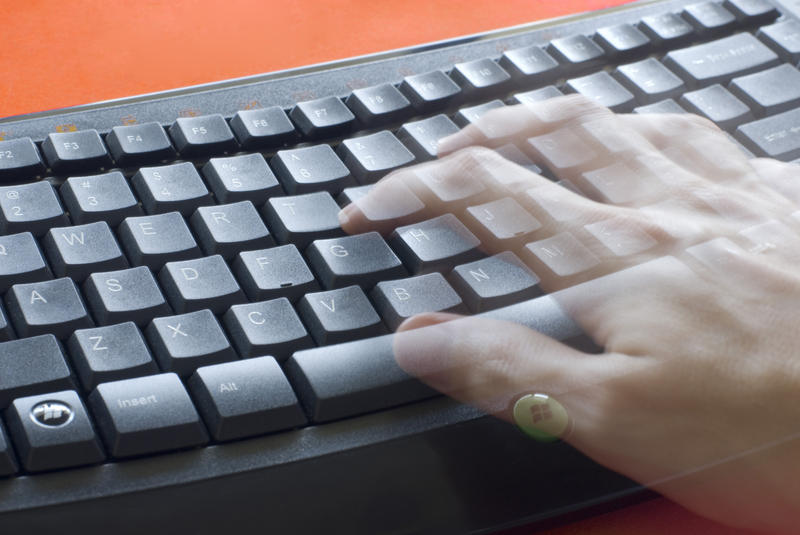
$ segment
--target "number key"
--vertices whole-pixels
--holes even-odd
[[[28,231],[39,237],[44,234],[52,227],[70,225],[69,221],[62,208],[51,184],[46,181],[0,188],[0,233],[9,234]]]
[[[124,176],[118,170],[110,173],[91,176],[69,178],[59,189],[67,209],[76,224],[80,224],[98,221],[105,221],[111,226],[117,226],[125,217],[142,215],[143,213]]]

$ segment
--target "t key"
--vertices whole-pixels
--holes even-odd
[[[339,207],[327,191],[284,197],[270,198],[263,209],[263,214],[279,243],[294,243],[302,250],[312,239],[336,237],[343,234],[338,217]]]

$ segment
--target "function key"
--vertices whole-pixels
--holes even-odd
[[[277,106],[273,107],[240,111],[230,120],[230,126],[243,148],[250,149],[261,147],[276,147],[293,140],[298,136],[294,126],[287,116],[283,109]]]
[[[792,62],[800,61],[800,21],[794,20],[788,20],[761,28],[756,34],[759,39],[776,51],[783,61]]]
[[[287,193],[292,194],[304,193],[323,190],[333,193],[340,191],[346,187],[355,185],[355,181],[349,170],[328,144],[321,144],[288,150],[278,151],[271,162]]]
[[[389,131],[385,130],[374,134],[344,140],[340,145],[337,151],[345,163],[352,171],[358,181],[362,184],[374,182],[392,170],[413,163],[415,159],[413,154]]]
[[[686,6],[682,15],[701,35],[718,36],[732,30],[736,24],[736,16],[716,2],[708,1]]]
[[[554,79],[557,75],[558,67],[558,62],[551,56],[541,48],[537,46],[530,46],[516,49],[505,51],[499,61],[500,66],[510,73],[513,78],[523,78],[535,76],[537,81],[550,80]]]
[[[604,52],[602,48],[587,37],[579,34],[552,40],[549,44],[547,50],[553,57],[573,70],[593,69],[602,66],[604,61]]]
[[[224,153],[238,150],[238,145],[225,119],[219,113],[205,116],[178,118],[168,130],[181,156],[190,157]]]
[[[42,144],[42,151],[51,169],[57,174],[64,174],[107,167],[111,164],[111,160],[104,144],[97,131],[93,129],[80,131],[49,134]]]
[[[155,122],[148,123],[114,127],[105,139],[115,161],[122,167],[137,166],[149,163],[155,163],[173,159],[176,155],[175,150],[161,125]]]
[[[407,76],[399,86],[400,91],[408,98],[414,108],[421,112],[428,112],[434,109],[446,107],[452,100],[460,94],[461,88],[448,76],[443,72],[439,70],[415,75]]]
[[[202,172],[206,179],[218,202],[223,203],[250,200],[256,205],[261,205],[269,197],[275,195],[281,195],[283,192],[276,178],[260,153],[254,153],[222,158],[213,158],[202,168]]]
[[[647,36],[651,39],[656,46],[663,46],[672,48],[681,46],[689,43],[694,35],[694,29],[688,22],[672,12],[644,17],[638,25],[638,28]]]
[[[45,172],[45,167],[42,161],[38,150],[36,146],[29,137],[0,141],[0,182],[9,182],[19,180],[27,180],[35,178]]]
[[[21,232],[30,232],[37,236],[44,235],[51,227],[69,225],[69,221],[57,197],[52,185],[46,181],[0,188],[0,230],[4,234],[9,234]]]
[[[142,209],[121,172],[115,171],[107,174],[79,177],[72,177],[60,186],[59,190],[73,222],[80,224],[98,221],[104,221],[114,228],[127,217],[143,215]]]
[[[466,98],[499,94],[505,91],[509,84],[511,77],[506,71],[490,58],[485,58],[477,60],[455,64],[450,76],[462,88]]]
[[[409,100],[391,84],[385,83],[380,85],[354,90],[345,102],[363,125],[370,127],[401,120],[413,114]]]
[[[779,12],[772,3],[766,0],[725,0],[723,6],[733,13],[738,20],[747,24],[760,25],[770,22],[779,16]]]
[[[345,133],[350,130],[355,121],[355,117],[348,107],[337,97],[331,96],[309,101],[300,102],[291,110],[289,115],[306,137],[316,139],[335,136]]]
[[[594,36],[594,40],[612,57],[629,57],[645,53],[647,52],[651,43],[649,38],[643,33],[635,27],[629,24],[618,24],[618,25],[606,27],[598,29]]]

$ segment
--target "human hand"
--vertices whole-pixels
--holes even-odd
[[[800,252],[800,167],[764,159],[750,159],[713,124],[694,116],[616,115],[577,95],[529,106],[499,109],[442,143],[443,159],[394,172],[376,185],[367,196],[342,211],[343,226],[348,232],[387,231],[395,226],[450,212],[480,236],[486,253],[514,250],[541,279],[541,284],[606,352],[599,355],[584,354],[527,328],[509,323],[437,313],[420,314],[402,323],[395,338],[396,360],[405,370],[447,394],[510,421],[513,402],[525,393],[547,393],[565,407],[572,426],[563,438],[600,463],[641,482],[698,513],[730,525],[773,532],[794,532],[800,513],[800,321],[800,274],[795,269]],[[523,148],[561,179],[578,186],[585,197],[498,155],[511,145]],[[528,229],[523,235],[494,233],[479,210],[465,210],[476,205],[502,208],[503,227]],[[425,207],[401,211],[396,200],[410,189]],[[524,213],[535,217],[534,231]]]

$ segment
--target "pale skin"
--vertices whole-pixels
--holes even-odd
[[[495,111],[440,144],[441,159],[391,173],[361,201],[344,209],[341,218],[347,232],[388,231],[395,225],[451,212],[473,225],[456,204],[443,202],[425,180],[457,188],[482,184],[481,203],[512,196],[543,224],[529,238],[532,242],[568,232],[578,239],[596,261],[574,274],[558,274],[521,244],[510,245],[541,279],[541,285],[604,350],[602,354],[585,354],[527,328],[510,323],[438,313],[421,314],[402,323],[395,344],[396,360],[405,370],[447,394],[510,421],[513,401],[526,393],[548,393],[566,408],[572,424],[564,439],[595,460],[652,488],[695,512],[725,524],[767,533],[794,533],[800,517],[800,275],[800,166],[764,159],[750,159],[711,123],[691,115],[616,115],[577,95]],[[488,150],[514,144],[584,192],[581,196]],[[396,188],[409,188],[426,204],[423,210],[397,216]],[[484,239],[481,247],[489,254],[509,248],[510,244]],[[544,137],[532,146],[526,140],[555,133],[560,154],[554,154]],[[558,220],[542,204],[554,202],[573,215]],[[587,229],[612,229],[604,241]],[[613,221],[610,227],[590,225],[602,221]]]

